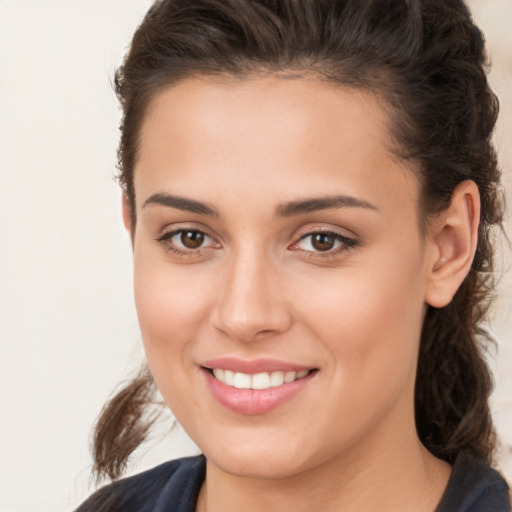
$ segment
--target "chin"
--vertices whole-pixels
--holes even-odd
[[[211,459],[207,457],[207,460],[212,463],[224,472],[237,477],[255,479],[280,479],[292,477],[301,472],[301,468],[297,464],[297,460],[270,459],[261,455],[257,456],[250,457],[230,456],[224,456],[219,459]]]
[[[216,466],[221,470],[231,475],[243,478],[268,479],[278,479],[292,477],[316,465],[314,461],[305,453],[304,444],[296,447],[289,443],[273,443],[265,445],[257,442],[250,445],[246,443],[230,443],[229,448],[221,445],[203,452],[209,462]]]

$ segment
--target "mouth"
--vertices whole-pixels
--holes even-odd
[[[305,378],[316,370],[284,371],[263,372],[251,374],[216,368],[206,370],[216,379],[226,385],[238,389],[242,389],[265,390],[271,388],[278,387]]]
[[[246,415],[255,415],[267,413],[290,401],[298,395],[302,395],[315,379],[318,369],[269,360],[246,362],[234,359],[222,359],[205,363],[201,368],[206,379],[206,384],[215,400],[226,408],[232,411]]]

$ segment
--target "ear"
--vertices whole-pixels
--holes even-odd
[[[122,217],[125,228],[133,239],[132,224],[132,211],[129,200],[125,193],[122,193]]]
[[[471,268],[477,245],[480,214],[480,198],[477,185],[472,181],[464,181],[456,187],[452,195],[449,207],[432,221],[429,228],[430,238],[428,277],[426,292],[426,302],[433,307],[440,308],[449,304]]]

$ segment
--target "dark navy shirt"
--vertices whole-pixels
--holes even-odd
[[[76,512],[195,512],[198,494],[205,477],[206,465],[204,456],[197,456],[170,461],[140,474],[117,481],[101,489],[80,506]],[[499,474],[478,459],[465,455],[460,455],[455,464],[445,492],[435,512],[511,512],[508,494],[508,486]],[[411,512],[416,509],[411,504]]]

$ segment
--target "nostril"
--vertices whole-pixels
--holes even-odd
[[[271,334],[277,331],[269,329],[266,329],[264,330],[258,331],[256,334],[256,336],[263,336]]]

